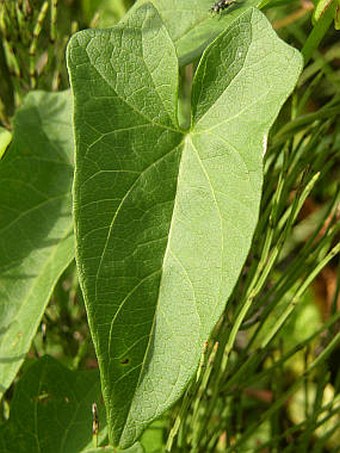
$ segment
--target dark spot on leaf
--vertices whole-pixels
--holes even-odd
[[[120,361],[121,365],[128,365],[130,363],[130,359],[128,358],[124,358],[126,359],[123,359]]]

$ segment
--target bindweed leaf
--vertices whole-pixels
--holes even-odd
[[[85,371],[71,371],[64,367],[57,361],[47,355],[30,366],[16,386],[13,399],[11,403],[11,412],[9,420],[0,427],[0,445],[2,453],[34,453],[38,452],[51,453],[59,452],[78,453],[92,440],[92,419],[91,406],[94,401],[98,402],[100,423],[101,428],[105,427],[106,423],[103,405],[100,404],[101,398],[99,374],[97,370]]]
[[[301,58],[297,51],[279,40],[265,17],[256,10],[250,10],[235,20],[229,28],[216,39],[203,55],[194,80],[192,103],[192,128],[188,131],[180,130],[177,121],[178,64],[174,45],[155,8],[147,3],[133,12],[127,20],[110,30],[80,32],[73,37],[68,47],[68,63],[74,97],[74,118],[76,142],[76,167],[74,193],[77,252],[77,264],[101,371],[103,393],[108,413],[109,435],[113,444],[125,448],[133,444],[148,424],[172,405],[180,396],[195,372],[203,346],[224,309],[248,253],[258,216],[262,182],[262,161],[269,129],[296,82],[301,68]]]
[[[35,92],[28,95],[23,106],[17,113],[14,120],[14,129],[12,142],[0,163],[0,397],[11,384],[28,351],[56,282],[74,256],[73,227],[71,208],[71,188],[73,176],[73,138],[70,97],[69,92],[51,94],[40,92]]]

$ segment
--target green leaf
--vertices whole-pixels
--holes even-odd
[[[169,34],[175,45],[177,54],[179,58],[180,65],[186,64],[197,58],[212,40],[216,38],[218,34],[225,30],[226,26],[251,7],[258,6],[261,0],[253,0],[237,1],[220,14],[213,14],[210,9],[215,2],[214,0],[151,0],[151,2],[157,9],[167,29]],[[133,14],[135,10],[143,4],[150,2],[150,0],[139,0],[129,12],[128,15]]]
[[[314,24],[318,21],[331,5],[332,3],[336,3],[337,0],[318,0],[316,3],[316,5],[313,14],[313,22]]]
[[[77,264],[101,371],[103,392],[108,413],[109,435],[113,444],[125,448],[133,444],[147,425],[165,411],[181,394],[195,372],[203,346],[223,310],[247,255],[258,216],[262,179],[262,162],[268,131],[283,103],[295,85],[301,66],[301,58],[298,52],[279,40],[264,16],[256,10],[251,10],[239,18],[207,49],[198,68],[193,88],[193,125],[190,131],[181,131],[177,124],[178,65],[174,46],[154,6],[147,4],[136,10],[127,21],[109,30],[80,32],[73,37],[68,48],[68,63],[74,97],[76,146],[75,209]]]
[[[93,449],[87,450],[87,449],[82,451],[82,453],[144,453],[144,449],[140,443],[138,442],[137,442],[129,448],[127,449],[117,451],[115,448],[111,447],[101,447]]]
[[[101,447],[90,449],[86,449],[81,451],[83,452],[80,453],[115,453],[118,451],[112,447],[106,446],[108,447]],[[139,453],[138,451],[135,453]]]
[[[29,348],[53,289],[58,278],[74,256],[73,229],[70,194],[73,169],[73,140],[70,96],[69,92],[54,94],[35,92],[27,96],[24,106],[15,115],[13,141],[0,163],[0,396],[12,382]]]
[[[92,405],[95,401],[98,406],[100,424],[103,428],[106,424],[104,408],[100,403],[101,398],[99,374],[97,370],[85,371],[71,371],[64,367],[57,361],[47,355],[30,366],[16,386],[12,402],[10,419],[0,427],[0,439],[1,453],[34,453],[38,452],[51,453],[61,452],[78,453],[92,440]]]
[[[146,453],[163,453],[164,449],[164,434],[167,429],[168,421],[165,419],[158,419],[149,426],[144,432],[142,436],[140,441]]]
[[[314,52],[316,51],[329,29],[335,17],[338,0],[333,0],[323,2],[325,1],[320,2],[315,12],[317,15],[315,16],[316,22],[314,27],[310,34],[305,42],[301,51],[304,58],[304,62],[305,66],[313,56]]]

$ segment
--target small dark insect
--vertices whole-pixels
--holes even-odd
[[[219,0],[211,7],[210,11],[216,13],[220,13],[234,3],[235,3],[235,0]]]

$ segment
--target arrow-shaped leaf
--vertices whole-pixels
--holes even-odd
[[[178,63],[173,44],[154,7],[148,3],[139,9],[126,21],[110,30],[79,32],[71,41],[68,51],[68,61],[74,95],[76,147],[75,208],[78,268],[102,375],[102,386],[108,414],[110,436],[113,443],[125,447],[131,445],[151,421],[162,413],[179,397],[195,371],[203,345],[223,310],[247,255],[258,216],[262,179],[262,160],[268,131],[283,103],[294,87],[301,67],[301,58],[296,51],[278,39],[265,17],[256,10],[250,10],[234,22],[207,50],[203,56],[195,77],[192,103],[193,119],[191,131],[181,131],[177,123]]]

